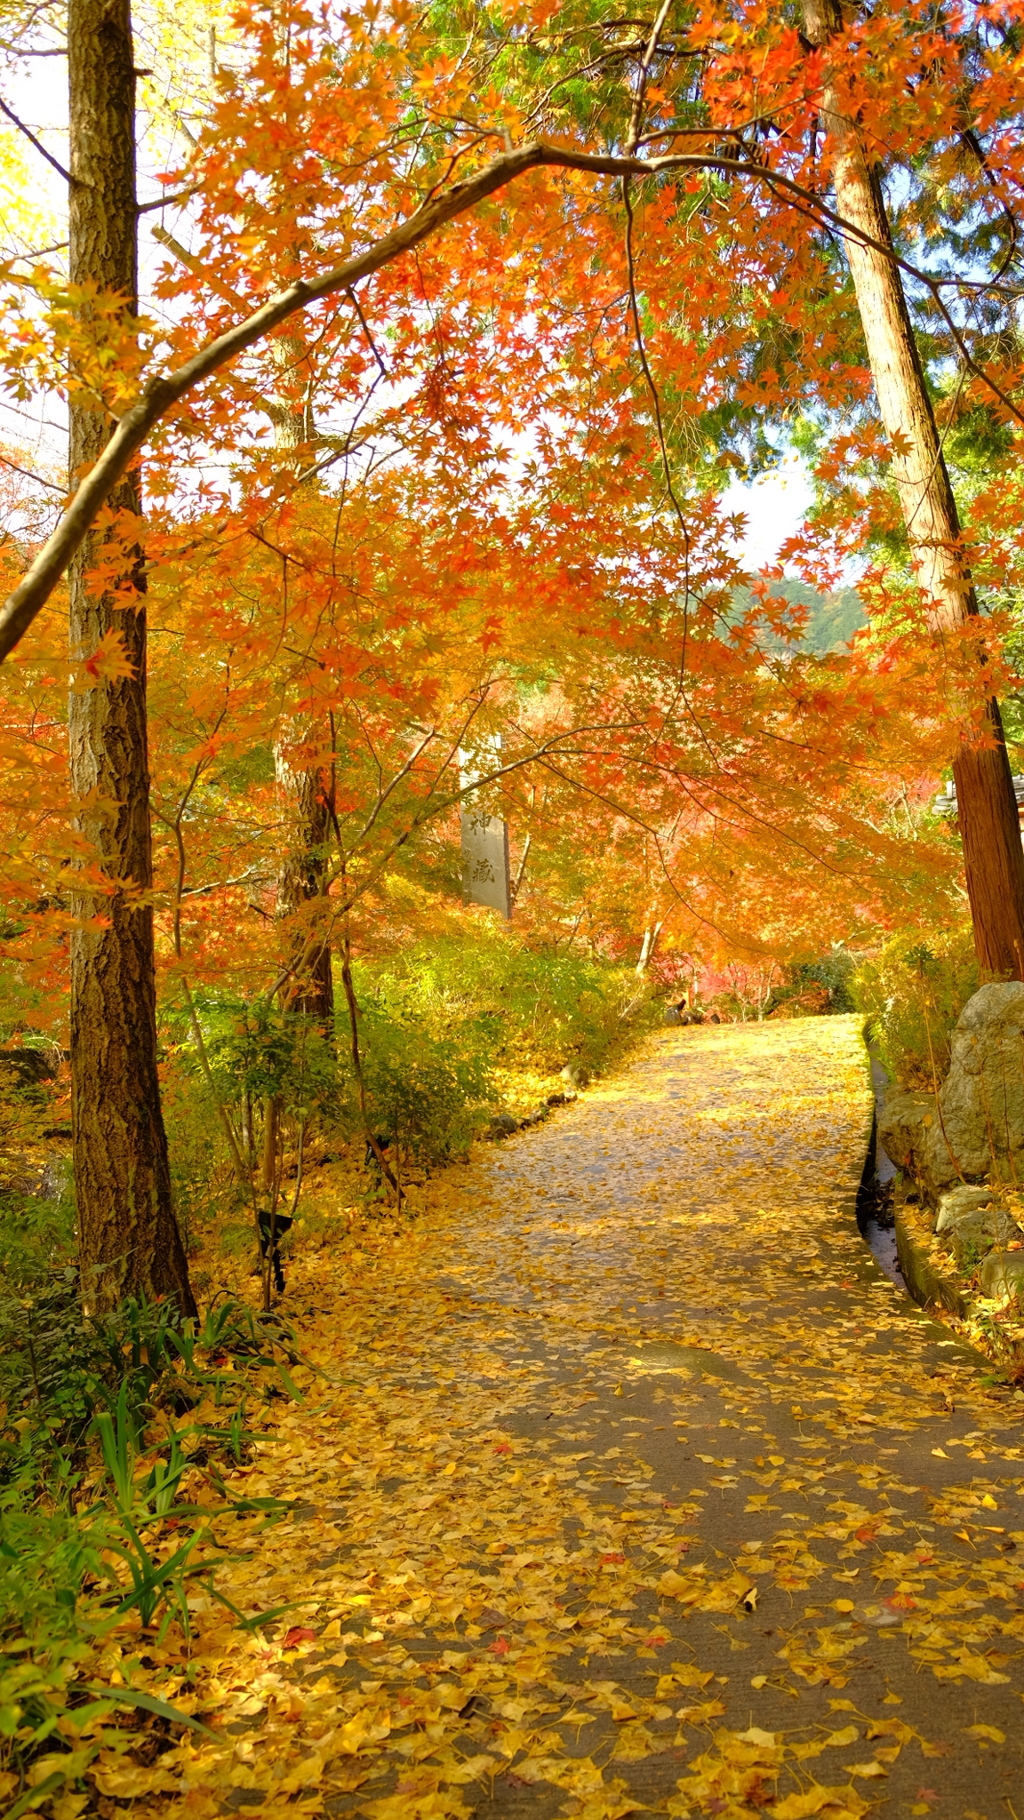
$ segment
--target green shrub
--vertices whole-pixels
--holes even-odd
[[[164,1025],[169,1040],[164,1099],[172,1164],[181,1212],[208,1213],[231,1199],[229,1154],[218,1112],[218,1103],[230,1111],[237,1130],[245,1128],[244,1106],[257,1110],[267,1100],[276,1099],[285,1118],[300,1121],[335,1102],[339,1085],[338,1062],[324,1033],[309,1019],[261,999],[246,1001],[233,995],[209,991],[193,994],[193,1005],[202,1036],[202,1054],[196,1042],[190,1012],[181,1004],[165,1008]]]
[[[812,960],[792,963],[786,967],[784,983],[772,989],[765,1007],[765,1015],[799,1016],[813,1014],[835,1014],[848,1013],[856,1009],[851,989],[856,964],[853,957],[845,947],[838,945],[827,954]]]
[[[10,1400],[0,1429],[0,1771],[31,1777],[34,1799],[77,1784],[104,1740],[98,1725],[120,1705],[190,1724],[188,1716],[128,1686],[106,1686],[105,1643],[129,1612],[159,1640],[173,1623],[188,1635],[188,1594],[197,1579],[217,1599],[207,1550],[212,1517],[226,1510],[263,1512],[270,1521],[285,1508],[273,1499],[232,1498],[221,1480],[213,1510],[181,1499],[192,1464],[203,1462],[217,1480],[216,1458],[238,1462],[253,1436],[247,1432],[246,1395],[263,1390],[266,1370],[290,1393],[291,1336],[279,1323],[267,1331],[248,1307],[228,1301],[208,1310],[202,1322],[178,1321],[168,1305],[130,1302],[103,1320],[84,1320],[79,1312],[74,1273],[68,1270],[45,1294],[38,1283],[20,1305],[32,1328],[3,1351],[4,1389]],[[218,1404],[215,1424],[188,1413],[199,1400]],[[224,1354],[239,1368],[224,1370]]]
[[[356,970],[359,997],[461,1054],[480,1056],[487,1065],[519,1065],[550,1073],[573,1059],[593,1070],[601,1068],[623,1041],[625,1033],[648,1015],[651,999],[632,971],[578,953],[529,948],[511,930],[475,927],[471,935],[415,945],[384,962],[368,963]]]
[[[50,1463],[60,1464],[63,1449],[73,1456],[99,1410],[124,1395],[137,1430],[143,1426],[155,1387],[179,1357],[176,1316],[171,1306],[127,1300],[118,1311],[102,1318],[86,1318],[81,1312],[77,1269],[67,1266],[23,1284],[20,1295],[0,1297],[0,1398],[6,1409],[7,1438],[0,1439],[0,1476],[24,1478],[33,1449],[40,1456],[33,1470],[38,1481],[50,1481]]]
[[[360,1050],[370,1126],[426,1164],[464,1154],[474,1133],[486,1123],[498,1096],[493,1074],[499,1069],[553,1073],[571,1060],[594,1072],[604,1068],[638,1027],[658,1019],[649,989],[629,970],[581,954],[531,948],[512,929],[476,924],[463,934],[417,943],[386,959],[357,962],[354,972]],[[335,1049],[308,1019],[208,991],[194,1000],[214,1090],[240,1132],[259,1127],[267,1100],[276,1097],[293,1134],[308,1116],[343,1141],[359,1140],[364,1132],[345,998],[337,992]],[[164,1103],[180,1218],[189,1229],[212,1213],[226,1231],[237,1218],[238,1192],[229,1152],[191,1024],[182,1007],[165,1011],[168,1049]]]
[[[0,1294],[21,1290],[36,1283],[51,1272],[72,1264],[76,1255],[73,1202],[69,1191],[63,1186],[62,1191],[56,1198],[0,1193]]]
[[[74,1480],[42,1501],[29,1473],[0,1488],[0,1769],[28,1781],[33,1795],[26,1804],[35,1810],[41,1800],[78,1787],[98,1751],[110,1740],[99,1724],[125,1703],[189,1721],[185,1715],[126,1687],[105,1687],[104,1641],[131,1608],[145,1625],[161,1615],[187,1623],[187,1591],[190,1578],[210,1570],[181,1558],[202,1539],[196,1530],[169,1552],[157,1537],[149,1544],[139,1532],[137,1511],[115,1509],[113,1498],[91,1508],[74,1507]]]
[[[105,1530],[99,1513],[74,1513],[65,1497],[41,1505],[29,1475],[23,1474],[0,1489],[0,1641],[8,1646],[12,1637],[21,1636],[37,1647],[50,1644],[60,1645],[75,1633],[76,1606],[86,1577],[104,1578],[99,1554],[105,1545]]]
[[[234,1256],[256,1248],[254,1202],[284,1215],[285,1162],[316,1128],[333,1131],[344,1122],[344,1075],[330,1042],[315,1021],[262,999],[250,1001],[209,991],[194,994],[191,1006],[170,1004],[163,1012],[165,1047],[163,1101],[176,1213],[189,1254],[200,1252],[202,1227],[213,1224],[217,1229],[220,1249]],[[201,1261],[192,1278],[198,1294],[209,1288],[212,1274]],[[271,1175],[265,1175],[269,1120]]]
[[[306,1114],[330,1098],[337,1086],[337,1063],[327,1039],[312,1020],[261,999],[250,1002],[208,993],[196,1005],[204,1031],[206,1052],[215,1082],[227,1102],[246,1092],[254,1102],[277,1097],[284,1112],[290,1116]],[[193,1070],[198,1071],[198,1058],[190,1049]]]
[[[423,1161],[439,1161],[464,1152],[472,1133],[485,1122],[497,1098],[493,1071],[523,1069],[550,1075],[572,1060],[594,1073],[604,1067],[640,1025],[657,1017],[648,988],[629,970],[583,955],[528,947],[512,930],[477,925],[471,934],[416,944],[384,961],[364,963],[354,970],[360,1010],[360,1039],[371,1114],[382,1132],[398,1137]]]
[[[441,1039],[420,1025],[404,1022],[399,1009],[370,997],[359,1021],[363,1068],[369,1113],[374,1130],[395,1140],[420,1162],[440,1162],[466,1153],[472,1136],[486,1118],[495,1098],[487,1057],[477,1049],[450,1039]],[[354,1078],[349,1077],[344,1113],[347,1126],[359,1130]]]
[[[833,948],[828,954],[811,961],[794,964],[789,971],[792,982],[798,994],[818,986],[828,993],[827,1012],[836,1014],[849,1013],[856,1009],[851,989],[856,963],[849,951],[840,945]]]
[[[43,1751],[63,1742],[55,1731],[67,1708],[69,1687],[91,1651],[91,1626],[81,1610],[83,1587],[94,1577],[103,1578],[102,1553],[108,1541],[101,1519],[78,1516],[65,1499],[57,1508],[41,1508],[30,1480],[24,1477],[0,1489],[0,1765],[24,1768]],[[72,1783],[80,1764],[68,1762]],[[59,1774],[51,1787],[57,1788],[66,1778]]]
[[[199,1248],[203,1223],[214,1219],[220,1225],[235,1209],[238,1199],[236,1174],[217,1106],[200,1071],[192,1067],[192,1058],[175,1055],[163,1069],[162,1100],[167,1138],[175,1213],[188,1257],[194,1258]]]
[[[981,984],[970,925],[954,925],[923,940],[918,934],[892,938],[875,958],[861,963],[851,985],[856,1008],[866,1013],[873,1038],[890,1076],[905,1088],[929,1088],[942,1081],[949,1067],[951,1033],[965,1004]]]
[[[229,1353],[243,1365],[277,1365],[273,1345],[248,1307],[229,1300],[208,1308],[202,1322],[179,1322],[174,1305],[129,1298],[111,1314],[86,1318],[81,1311],[77,1270],[68,1266],[49,1274],[42,1272],[17,1295],[0,1295],[0,1483],[33,1484],[40,1495],[55,1496],[78,1469],[86,1437],[95,1433],[97,1420],[116,1411],[135,1437],[141,1436],[157,1405],[174,1412],[192,1406],[204,1389],[241,1407],[245,1397],[245,1371],[223,1372],[212,1362]]]

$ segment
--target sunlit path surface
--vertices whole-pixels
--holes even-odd
[[[230,1731],[218,1741],[191,1739],[162,1759],[168,1781],[187,1775],[189,1812],[362,1813],[379,1820],[455,1815],[701,1816],[928,1815],[1024,1820],[1024,1502],[1019,1399],[982,1383],[979,1363],[905,1302],[865,1252],[851,1210],[870,1120],[865,1064],[855,1019],[664,1032],[626,1074],[445,1179],[441,1200],[408,1235],[380,1229],[355,1256],[311,1265],[295,1289],[304,1347],[326,1372],[283,1417],[244,1485],[296,1499],[296,1512],[219,1580],[245,1610],[299,1602],[268,1632],[230,1641],[211,1609],[200,1616],[207,1659],[227,1658],[198,1703]]]

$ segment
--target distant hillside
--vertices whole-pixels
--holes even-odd
[[[866,621],[863,605],[855,588],[845,588],[828,595],[824,595],[794,578],[770,584],[772,593],[806,607],[808,614],[802,647],[819,654],[842,647]],[[736,590],[735,599],[738,610],[742,612],[754,598],[748,589]],[[777,648],[783,648],[784,640],[771,640]]]

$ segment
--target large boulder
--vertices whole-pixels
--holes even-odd
[[[1005,1181],[1021,1180],[1020,1160],[1024,1157],[1024,982],[985,985],[967,1002],[953,1034],[950,1071],[938,1097],[946,1139],[963,1177],[975,1180],[988,1174]]]
[[[1024,1180],[1024,982],[985,985],[968,1001],[953,1032],[950,1071],[938,1094],[891,1092],[879,1120],[879,1136],[886,1151],[901,1168],[916,1178],[933,1199],[956,1182],[977,1182],[988,1176],[1007,1183]]]
[[[937,1122],[937,1098],[933,1093],[911,1092],[892,1087],[888,1092],[878,1120],[878,1139],[885,1152],[906,1175],[937,1188],[941,1184],[932,1184],[930,1174],[932,1155],[931,1133]],[[946,1180],[951,1182],[959,1179],[953,1170]]]

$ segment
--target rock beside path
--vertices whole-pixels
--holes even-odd
[[[1024,982],[985,985],[967,1002],[953,1034],[950,1070],[938,1093],[893,1091],[888,1096],[879,1121],[879,1138],[889,1157],[920,1183],[932,1201],[955,1183],[977,1183],[989,1176],[1012,1183],[1024,1179]]]
[[[888,1092],[878,1120],[878,1140],[887,1155],[905,1174],[922,1183],[930,1176],[931,1148],[930,1130],[937,1121],[936,1095],[930,1093],[907,1091],[893,1087]]]
[[[520,1121],[510,1114],[505,1112],[499,1112],[490,1119],[487,1129],[487,1135],[493,1140],[499,1140],[512,1135],[519,1129]]]
[[[956,1225],[964,1216],[991,1207],[996,1197],[994,1190],[989,1187],[964,1185],[950,1190],[939,1197],[938,1215],[935,1224],[936,1233]]]
[[[995,1246],[1006,1246],[1020,1238],[1020,1230],[1006,1211],[997,1207],[975,1209],[966,1213],[953,1223],[950,1231],[953,1253],[960,1268],[970,1269]]]
[[[1020,1296],[1024,1287],[1024,1252],[993,1249],[981,1264],[978,1273],[979,1285],[983,1294],[991,1298]]]

